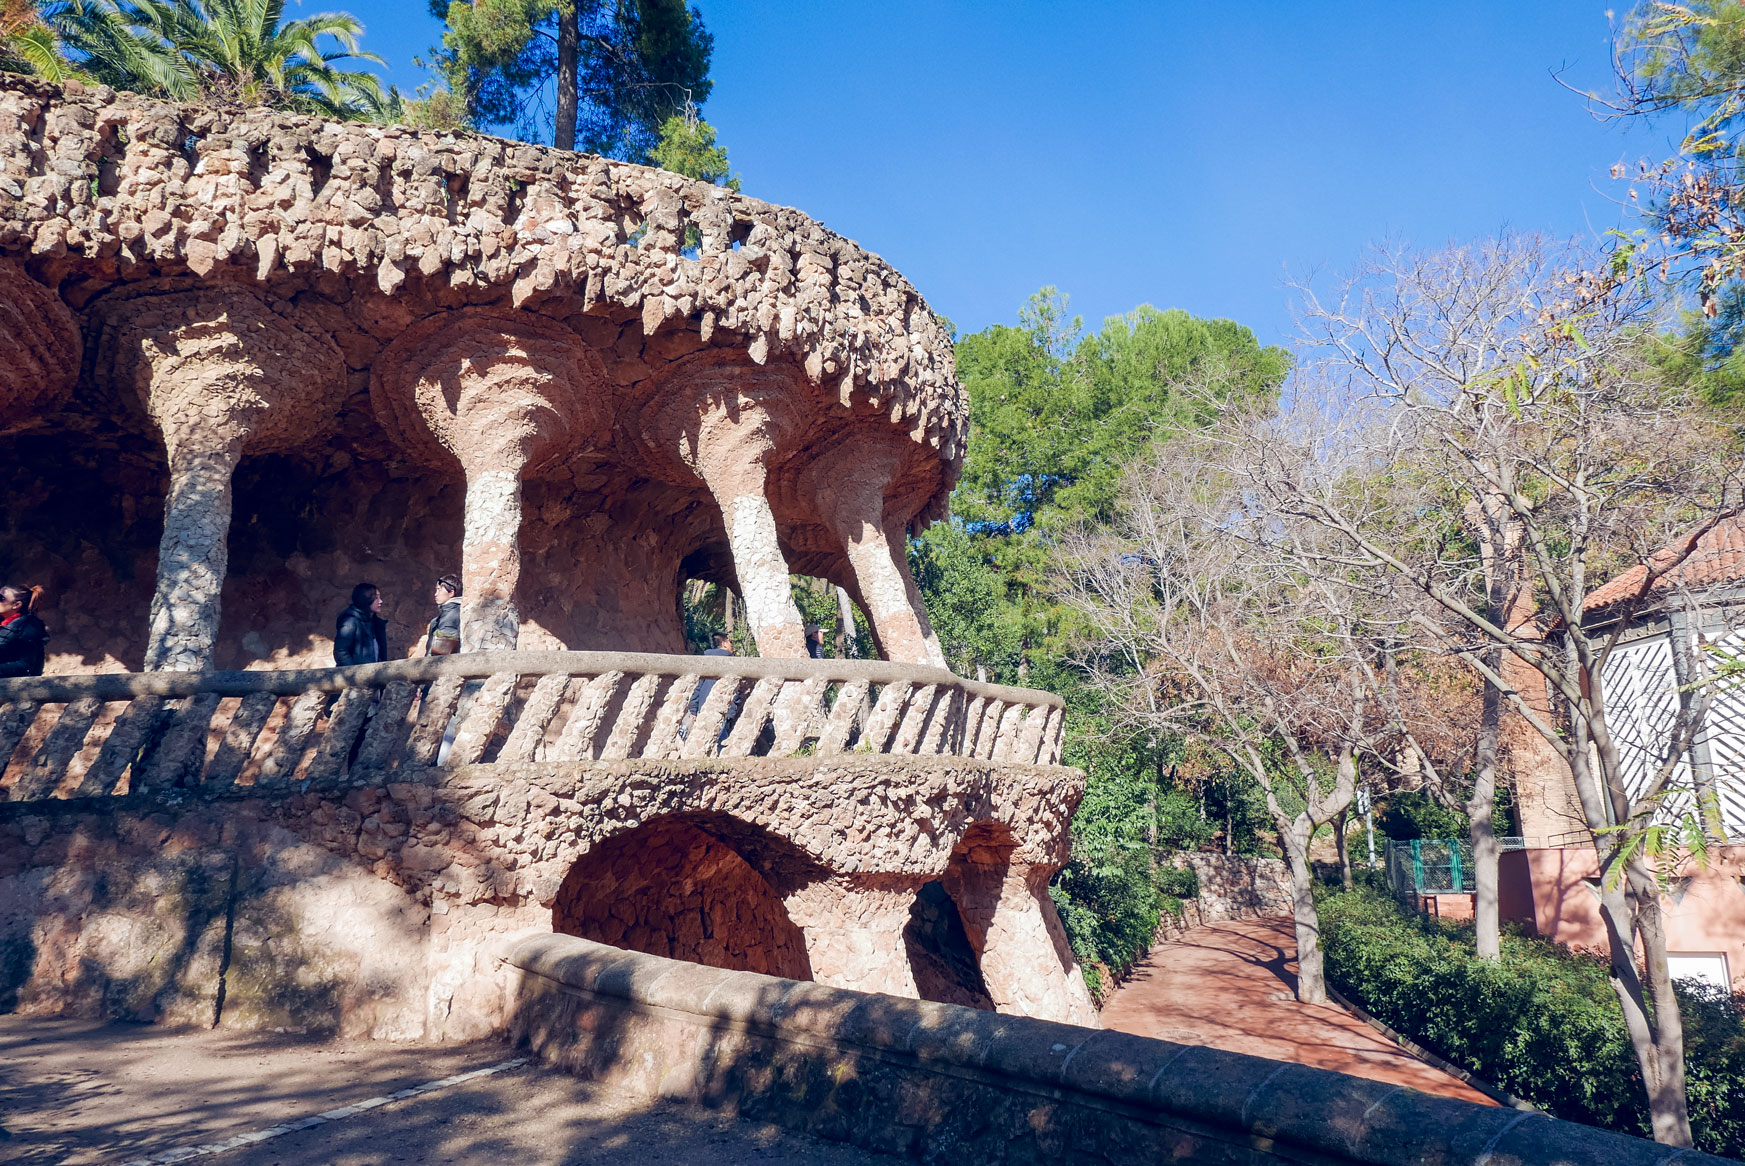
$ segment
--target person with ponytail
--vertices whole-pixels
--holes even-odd
[[[43,673],[48,632],[40,619],[33,612],[43,589],[34,586],[28,588],[9,585],[0,587],[0,677],[38,676]]]

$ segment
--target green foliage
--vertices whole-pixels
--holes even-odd
[[[691,113],[707,99],[713,85],[708,76],[713,43],[698,11],[679,0],[430,0],[431,14],[445,21],[447,31],[431,62],[477,126],[510,131],[529,140],[547,141],[640,162],[659,146],[668,120]],[[575,123],[559,126],[552,91],[575,98]],[[561,38],[574,37],[574,65],[567,68],[558,51]]]
[[[1062,610],[1053,602],[1047,572],[1049,540],[1077,522],[1108,520],[1124,468],[1156,442],[1211,420],[1220,402],[1274,399],[1290,364],[1284,350],[1264,347],[1241,325],[1143,306],[1087,336],[1056,288],[1043,288],[1020,310],[1018,327],[997,325],[956,341],[957,369],[970,397],[971,434],[964,475],[953,498],[953,520],[932,526],[910,545],[910,563],[949,664],[958,674],[1053,690],[1067,702],[1063,761],[1086,770],[1089,783],[1074,822],[1077,855],[1051,888],[1076,952],[1095,981],[1100,967],[1118,977],[1150,946],[1160,914],[1177,900],[1151,869],[1150,847],[1192,849],[1223,843],[1237,853],[1259,850],[1266,813],[1252,781],[1199,766],[1190,779],[1179,769],[1181,743],[1124,730],[1066,655]]]
[[[1160,311],[1147,305],[1106,321],[1102,331],[1080,339],[1081,320],[1067,317],[1067,297],[1046,286],[1020,310],[1020,328],[994,326],[957,342],[957,370],[971,398],[971,442],[953,507],[971,526],[1022,532],[1082,519],[1108,520],[1121,472],[1152,444],[1182,430],[1208,424],[1221,402],[1274,399],[1291,365],[1284,349],[1261,347],[1250,330],[1229,320],[1201,320],[1179,310]]]
[[[1099,999],[1113,986],[1103,981],[1104,970],[1118,981],[1151,947],[1164,911],[1181,914],[1181,899],[1198,893],[1192,870],[1184,872],[1155,864],[1152,852],[1143,846],[1097,845],[1075,840],[1073,856],[1049,887],[1071,946],[1086,971],[1088,984]]]
[[[340,61],[380,62],[359,48],[363,25],[349,13],[319,13],[306,18],[284,19],[284,0],[67,0],[44,10],[42,20],[60,37],[62,55],[82,74],[113,87],[181,100],[270,105],[338,120],[379,119],[394,100],[373,73],[339,68]]]
[[[1505,936],[1500,962],[1477,959],[1470,927],[1425,919],[1376,890],[1323,895],[1319,907],[1328,978],[1335,986],[1380,1019],[1454,1063],[1560,1117],[1639,1135],[1649,1132],[1639,1070],[1603,959],[1523,936]],[[1699,1149],[1731,1157],[1745,1152],[1745,1002],[1682,981],[1678,986],[1685,1026],[1692,1120]]]
[[[737,191],[741,189],[740,178],[731,171],[726,149],[716,144],[714,128],[703,120],[675,113],[661,124],[658,143],[649,152],[649,161],[660,168]]]
[[[1402,791],[1384,794],[1375,800],[1375,827],[1390,839],[1404,841],[1423,838],[1455,839],[1468,837],[1469,824],[1464,811],[1447,809],[1423,791]],[[1509,790],[1503,786],[1497,790],[1492,819],[1492,829],[1500,835],[1512,833],[1511,803]]]

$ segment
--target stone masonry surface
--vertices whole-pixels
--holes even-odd
[[[406,771],[385,784],[368,773],[286,792],[173,788],[147,794],[10,804],[0,808],[0,1009],[257,1027],[298,1026],[387,1039],[458,1039],[487,1034],[503,1020],[503,989],[494,954],[508,937],[551,929],[567,876],[603,843],[637,846],[646,864],[663,853],[661,830],[702,833],[730,855],[741,884],[762,886],[765,926],[784,926],[783,898],[834,903],[805,940],[813,978],[855,983],[876,953],[852,943],[855,902],[880,902],[880,886],[919,887],[951,870],[958,844],[976,824],[998,825],[1007,845],[989,856],[996,872],[983,903],[958,901],[967,919],[983,909],[1002,921],[1033,915],[1040,935],[1059,931],[1046,897],[1014,905],[1008,884],[1054,870],[1079,788],[1077,771],[956,759],[847,755],[828,762],[808,758],[480,766]],[[1046,943],[1042,950],[1012,952],[1009,961],[1056,961],[1031,987],[1055,1015],[1084,1015],[1083,983]],[[648,912],[616,935],[644,926],[663,952],[708,959],[708,950],[672,946],[683,933],[686,891],[678,900],[626,899]],[[676,887],[708,884],[707,868],[674,872]],[[558,919],[589,914],[574,892]],[[734,897],[733,884],[716,882],[712,893]]]
[[[519,972],[511,1031],[517,1042],[551,1064],[642,1095],[733,1107],[739,1114],[931,1163],[1182,1162],[1260,1165],[1279,1162],[1380,1166],[1649,1166],[1677,1161],[1686,1166],[1720,1166],[1724,1160],[1532,1114],[1488,1107],[1328,1071],[1120,1033],[689,965],[560,935],[523,940],[508,957]]]

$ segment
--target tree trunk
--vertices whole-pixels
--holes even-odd
[[[1487,680],[1484,686],[1481,720],[1477,742],[1475,779],[1472,795],[1465,805],[1474,870],[1474,911],[1477,955],[1482,959],[1492,960],[1500,958],[1500,926],[1498,893],[1500,848],[1493,826],[1500,727],[1503,711],[1503,694],[1497,686]],[[1486,652],[1486,666],[1493,672],[1500,672],[1503,654],[1499,648]]]
[[[1297,997],[1301,1003],[1322,1004],[1327,1002],[1323,953],[1320,945],[1318,916],[1313,897],[1313,873],[1308,854],[1308,845],[1314,829],[1304,813],[1292,821],[1279,821],[1280,840],[1291,875],[1294,920],[1299,964]]]
[[[575,149],[578,112],[579,0],[560,0],[558,8],[558,35],[554,145],[559,149],[570,151]]]
[[[1609,868],[1620,844],[1617,834],[1600,832],[1608,827],[1608,795],[1615,793],[1601,775],[1619,772],[1616,746],[1606,735],[1601,707],[1585,710],[1567,709],[1570,745],[1566,758],[1590,831],[1601,874],[1600,913],[1607,935],[1612,985],[1618,997],[1628,1033],[1644,1082],[1655,1141],[1685,1148],[1693,1145],[1685,1086],[1682,1021],[1667,977],[1665,933],[1660,920],[1658,891],[1653,876],[1639,856],[1627,864],[1620,879]],[[1635,960],[1636,940],[1641,939],[1649,978],[1647,987],[1655,1001],[1657,1016],[1649,1016],[1643,984]],[[1574,646],[1566,638],[1564,651],[1567,673],[1576,675]],[[1603,686],[1593,684],[1595,701],[1603,701]],[[1590,755],[1590,731],[1598,737]]]
[[[1349,810],[1342,810],[1333,823],[1337,857],[1341,874],[1342,886],[1345,891],[1353,890],[1354,885],[1346,831],[1348,822]]]

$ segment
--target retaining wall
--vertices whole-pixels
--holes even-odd
[[[546,935],[519,941],[508,958],[520,977],[512,1006],[511,1035],[549,1063],[632,1092],[726,1107],[749,1117],[928,1162],[1008,1164],[1050,1162],[1359,1163],[1383,1166],[1648,1166],[1677,1159],[1681,1166],[1723,1166],[1724,1160],[1532,1114],[1449,1099],[1313,1068],[1123,1034],[717,969],[628,952],[568,936]]]
[[[1225,855],[1211,852],[1183,852],[1172,855],[1172,865],[1194,869],[1200,886],[1199,895],[1184,901],[1180,917],[1165,912],[1160,922],[1155,942],[1169,941],[1199,926],[1227,920],[1293,914],[1289,869],[1281,858]]]

